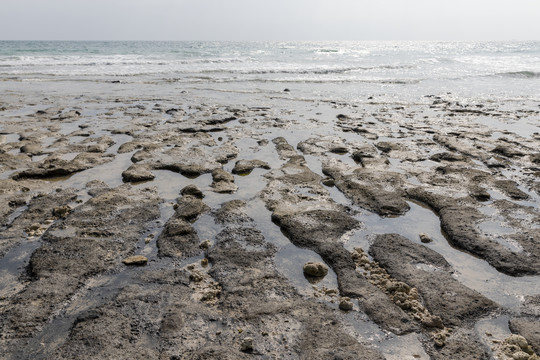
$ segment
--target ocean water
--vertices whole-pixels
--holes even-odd
[[[288,88],[292,94],[300,99],[331,100],[353,102],[374,95],[413,101],[427,94],[453,93],[459,96],[482,99],[524,99],[536,101],[540,99],[540,42],[256,42],[77,42],[55,41],[0,41],[0,82],[52,83],[77,81],[139,83],[150,84],[175,83],[190,89],[218,88],[227,91],[256,92],[275,92]]]

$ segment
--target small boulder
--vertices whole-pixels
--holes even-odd
[[[331,187],[335,186],[335,180],[331,178],[327,177],[322,180],[322,184],[326,186]]]
[[[138,266],[145,265],[147,264],[148,260],[149,259],[144,256],[140,255],[136,255],[127,258],[122,261],[125,265],[134,265]]]
[[[435,154],[430,157],[430,160],[437,162],[447,161],[450,162],[466,161],[468,159],[463,155],[458,153],[446,152],[442,152],[444,153],[439,153]]]
[[[206,250],[210,248],[211,247],[211,243],[209,239],[202,241],[199,245],[200,248]]]
[[[353,304],[350,300],[349,298],[345,297],[341,299],[339,304],[339,308],[344,311],[351,311],[353,308]]]
[[[433,340],[436,346],[439,347],[444,347],[446,344],[447,335],[445,331],[443,329],[443,331],[436,333],[433,336]]]
[[[234,176],[226,171],[222,169],[215,169],[212,173],[213,182],[212,182],[211,186],[214,192],[219,193],[234,193],[238,188],[234,183]]]
[[[471,196],[477,200],[482,202],[490,200],[491,196],[488,191],[484,188],[479,186],[473,186],[470,190],[469,192],[470,196]]]
[[[203,192],[195,185],[192,184],[185,187],[181,190],[181,195],[185,196],[186,195],[190,195],[195,197],[199,199],[202,199],[204,196]]]
[[[53,209],[53,215],[59,218],[64,218],[71,212],[72,208],[68,205],[62,205],[64,206],[57,207]]]
[[[525,155],[524,153],[507,145],[498,145],[491,151],[494,153],[502,155],[510,158],[513,157],[521,157]]]
[[[429,237],[430,236],[424,233],[420,233],[422,234],[419,234],[419,237],[422,243],[431,243],[433,240]]]
[[[236,162],[234,167],[232,171],[233,174],[243,175],[247,175],[256,168],[260,168],[268,170],[270,169],[270,165],[267,163],[263,161],[259,160],[240,160]]]
[[[430,315],[426,315],[421,318],[421,321],[422,325],[428,328],[436,328],[443,329],[444,325],[441,318],[438,316]]]
[[[122,177],[124,182],[140,182],[154,180],[155,176],[146,166],[142,166],[137,164],[133,164],[126,170],[122,173]]]
[[[20,152],[23,153],[30,155],[40,155],[42,152],[41,146],[38,144],[25,144],[20,148]]]
[[[527,341],[524,337],[520,335],[512,334],[505,340],[506,343],[511,345],[515,345],[524,350],[525,349],[527,349],[528,345],[528,343]]]
[[[304,263],[303,270],[305,276],[316,277],[322,277],[326,276],[328,272],[328,268],[325,264],[318,262],[309,262],[305,264]]]
[[[86,150],[87,152],[96,153],[103,153],[109,148],[109,144],[105,143],[101,143],[97,144],[93,144],[88,146]]]
[[[252,352],[254,348],[254,342],[253,338],[249,337],[247,337],[243,339],[240,346],[240,350],[243,352]]]
[[[332,147],[328,150],[332,153],[338,154],[339,155],[343,155],[348,153],[348,148],[344,146],[341,146],[337,145]]]

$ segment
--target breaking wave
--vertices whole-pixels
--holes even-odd
[[[518,71],[514,72],[506,72],[497,74],[497,75],[505,77],[518,78],[530,78],[528,79],[536,78],[540,78],[540,72],[530,71]]]

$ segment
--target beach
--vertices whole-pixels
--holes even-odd
[[[511,359],[523,352],[532,360],[540,350],[540,104],[534,60],[540,52],[538,43],[474,44],[380,44],[301,44],[298,55],[293,44],[181,44],[182,58],[173,58],[159,46],[142,53],[143,44],[121,44],[121,51],[90,43],[83,54],[55,43],[37,55],[0,54],[0,226],[0,350],[9,359],[250,359]],[[33,49],[44,44],[9,44]]]

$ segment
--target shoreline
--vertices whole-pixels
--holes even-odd
[[[539,110],[532,102],[525,105],[456,101],[452,95],[426,95],[424,104],[345,103],[284,101],[266,93],[216,101],[208,91],[175,92],[172,88],[159,99],[135,96],[142,88],[135,87],[129,96],[119,94],[112,84],[106,93],[88,92],[81,97],[53,91],[45,98],[38,90],[9,93],[0,105],[0,170],[2,237],[0,252],[1,349],[12,358],[167,358],[246,358],[256,355],[272,358],[445,358],[505,359],[507,348],[491,350],[512,333],[522,334],[539,354],[540,340],[533,329],[540,324],[540,231],[540,157]],[[312,284],[301,269],[308,262],[325,263],[329,274]],[[133,255],[145,256],[147,265],[133,267],[121,262]]]

